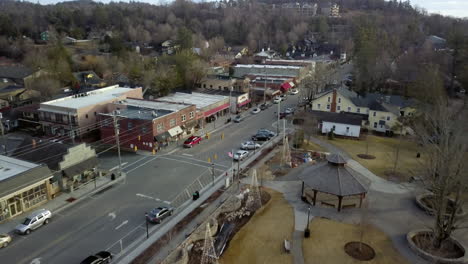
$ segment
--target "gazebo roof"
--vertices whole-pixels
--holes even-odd
[[[321,192],[341,196],[347,196],[356,195],[364,193],[367,193],[367,189],[358,178],[362,178],[359,173],[346,166],[337,166],[328,162],[323,162],[304,169],[298,177],[300,179],[310,188]],[[342,156],[338,161],[342,160]]]
[[[343,165],[347,163],[346,159],[342,156],[338,154],[331,154],[327,156],[327,158],[328,162],[339,165]]]

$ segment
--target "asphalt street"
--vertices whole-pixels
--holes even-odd
[[[255,115],[248,112],[242,113],[247,117],[240,123],[233,123],[210,135],[210,139],[204,139],[201,144],[189,149],[178,147],[172,153],[163,155],[142,155],[130,153],[123,153],[122,158],[124,170],[127,174],[126,180],[89,197],[77,200],[74,206],[53,215],[52,221],[46,226],[41,227],[27,236],[15,236],[13,241],[6,249],[0,249],[0,257],[1,263],[33,264],[48,263],[78,263],[89,255],[102,250],[108,250],[115,254],[119,253],[121,249],[126,247],[134,240],[145,235],[146,229],[144,213],[157,206],[170,204],[178,194],[183,192],[193,181],[202,176],[211,176],[212,168],[209,158],[214,162],[215,173],[220,174],[230,168],[232,160],[228,155],[230,151],[238,149],[243,141],[248,140],[259,128],[266,128],[275,131],[277,104]],[[107,169],[116,168],[118,161],[116,153],[110,152],[100,155],[101,167]],[[282,104],[281,109],[297,103],[297,96],[290,95],[286,101]],[[150,232],[154,232],[159,225],[150,225]]]

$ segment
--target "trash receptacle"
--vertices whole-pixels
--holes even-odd
[[[116,177],[114,173],[112,173],[111,176],[111,180],[115,180]]]
[[[193,200],[197,200],[198,199],[200,195],[198,191],[195,191],[193,194]]]

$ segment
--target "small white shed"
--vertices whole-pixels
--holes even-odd
[[[358,138],[360,135],[361,125],[362,121],[362,117],[353,114],[341,113],[323,112],[318,114],[319,126],[321,132],[325,134],[333,131],[335,135],[345,136],[350,137],[354,137]]]

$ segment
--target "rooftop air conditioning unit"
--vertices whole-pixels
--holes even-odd
[[[158,116],[156,112],[154,111],[152,111],[152,115],[153,117],[157,117]]]

